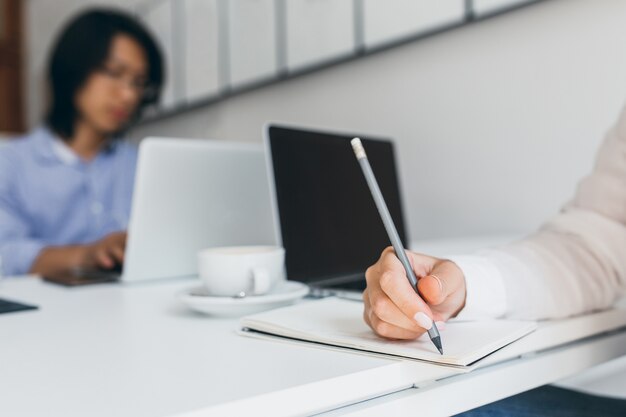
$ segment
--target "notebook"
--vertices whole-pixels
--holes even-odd
[[[536,322],[508,320],[492,320],[471,322],[449,321],[444,329],[439,329],[445,354],[440,355],[426,334],[416,340],[410,341],[386,340],[375,335],[362,319],[363,303],[354,301],[333,297],[324,299],[300,303],[295,305],[245,317],[241,319],[242,333],[247,335],[277,337],[361,351],[458,367],[466,367],[472,365],[481,359],[532,332],[537,326]]]

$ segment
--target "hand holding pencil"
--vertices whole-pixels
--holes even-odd
[[[443,322],[455,316],[463,308],[465,301],[465,280],[462,272],[453,262],[406,251],[407,255],[415,273],[418,277],[418,295],[409,284],[403,266],[395,255],[393,248],[389,246],[382,254],[379,260],[366,271],[367,287],[363,294],[364,306],[364,320],[379,336],[392,339],[414,339],[422,335],[429,327],[434,320],[441,330]]]
[[[415,338],[426,331],[438,351],[443,355],[443,347],[436,320],[448,318],[462,309],[465,298],[465,282],[461,270],[453,263],[415,254],[407,254],[403,246],[368,160],[365,150],[359,138],[354,138],[351,142],[355,155],[360,165],[385,228],[392,244],[391,248],[386,249],[377,264],[369,268],[366,274],[368,286],[363,295],[365,304],[364,320],[380,335],[389,338],[408,339]],[[435,316],[428,302],[434,306],[439,305],[445,308],[439,316]],[[423,277],[420,284],[416,277]],[[427,296],[420,297],[425,292]]]

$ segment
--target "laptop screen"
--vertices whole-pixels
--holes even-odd
[[[353,136],[333,134],[275,126],[269,126],[268,135],[277,204],[283,245],[286,251],[286,268],[288,279],[323,285],[328,284],[348,288],[365,288],[364,271],[379,258],[381,252],[390,242],[350,143]],[[401,239],[406,246],[406,236],[392,142],[387,140],[360,137]],[[351,285],[343,285],[347,280]]]

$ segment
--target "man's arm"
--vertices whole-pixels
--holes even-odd
[[[123,261],[126,236],[126,232],[119,232],[113,233],[94,243],[82,245],[58,246],[51,246],[37,237],[32,225],[23,209],[15,187],[15,176],[18,172],[18,167],[14,164],[15,159],[5,151],[0,154],[0,258],[2,262],[2,275],[21,275],[27,273],[33,273],[51,277],[65,273],[75,267],[92,268],[98,267],[109,268]]]
[[[37,274],[42,276],[53,277],[64,274],[73,268],[78,267],[89,269],[99,267],[107,269],[114,267],[116,263],[123,263],[126,240],[126,232],[115,232],[92,244],[60,246],[51,246],[43,248],[33,263],[29,272],[33,274]]]
[[[15,275],[27,273],[33,261],[46,244],[35,237],[32,232],[30,223],[19,203],[18,193],[15,188],[16,178],[19,173],[15,155],[10,154],[6,148],[0,154],[0,257],[2,261],[2,275]]]

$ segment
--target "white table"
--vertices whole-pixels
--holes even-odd
[[[362,371],[373,370],[393,362],[387,360],[255,340],[236,335],[237,320],[213,319],[190,312],[175,299],[175,293],[198,284],[194,281],[165,282],[127,286],[115,284],[69,289],[42,282],[36,277],[10,278],[0,282],[0,297],[40,305],[39,311],[13,313],[0,316],[0,416],[13,416],[164,416]]]
[[[241,337],[236,334],[238,320],[214,319],[188,312],[174,297],[177,292],[196,285],[196,281],[173,281],[128,286],[115,284],[69,289],[45,283],[31,277],[5,279],[0,284],[0,296],[40,305],[39,311],[0,315],[0,416],[169,416],[199,410],[187,415],[244,415],[248,413],[279,415],[309,414],[326,411],[331,415],[393,415],[407,409],[419,410],[425,415],[443,415],[460,411],[575,374],[595,365],[626,354],[626,333],[617,333],[499,364],[466,375],[449,368],[413,362],[405,362]],[[456,401],[445,401],[454,394]]]

